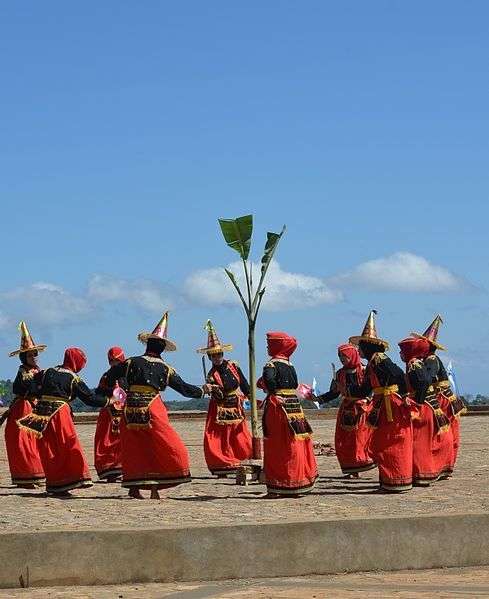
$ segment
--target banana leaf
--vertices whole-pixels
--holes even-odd
[[[271,232],[267,232],[267,239],[265,247],[263,256],[261,260],[261,270],[262,274],[267,270],[270,263],[272,259],[277,246],[282,236],[285,231],[285,224],[280,234],[275,233]]]
[[[228,246],[238,252],[243,260],[247,260],[251,249],[251,240],[253,228],[253,218],[251,214],[234,219],[219,219],[219,222],[223,236]]]

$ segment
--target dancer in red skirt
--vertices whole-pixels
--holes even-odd
[[[204,452],[206,463],[211,473],[223,478],[230,474],[235,474],[241,462],[252,458],[252,443],[243,408],[243,401],[249,392],[249,385],[239,366],[236,362],[224,359],[224,351],[232,351],[232,345],[222,345],[210,320],[205,324],[208,335],[207,347],[196,350],[200,353],[206,353],[213,365],[207,376],[207,382],[216,386],[215,390],[210,398],[204,434]]]
[[[21,344],[19,349],[10,353],[11,357],[16,355],[20,357],[21,364],[13,384],[13,392],[15,397],[8,410],[6,417],[5,439],[12,484],[22,488],[35,488],[45,481],[45,477],[38,450],[36,438],[19,429],[15,421],[31,413],[36,401],[34,394],[35,386],[34,382],[41,372],[37,364],[38,353],[44,350],[47,346],[35,344],[28,330],[26,323],[22,321],[19,326],[21,333]]]
[[[380,488],[383,492],[402,492],[412,489],[413,451],[413,438],[411,418],[411,401],[400,397],[406,394],[406,385],[403,371],[386,356],[385,352],[389,346],[388,342],[379,338],[376,331],[374,316],[377,311],[371,311],[361,336],[350,337],[350,343],[358,345],[361,356],[368,360],[364,382],[359,393],[365,397],[373,393],[372,408],[366,421],[373,429],[371,448],[373,459],[378,463]]]
[[[16,421],[20,428],[31,433],[38,438],[38,447],[46,478],[46,489],[49,494],[61,496],[70,496],[69,491],[79,488],[86,488],[92,486],[90,473],[73,421],[69,403],[77,398],[90,407],[105,407],[110,400],[96,395],[77,374],[87,364],[84,352],[78,348],[68,348],[65,352],[63,364],[44,371],[39,391],[40,397],[34,408],[34,412]]]
[[[453,451],[449,420],[441,409],[439,405],[431,383],[431,377],[423,360],[429,353],[429,341],[420,338],[410,337],[399,342],[401,359],[406,363],[406,376],[409,395],[416,404],[417,411],[413,411],[413,484],[420,486],[428,486],[445,475],[450,466]]]
[[[168,313],[165,313],[152,333],[141,333],[137,338],[146,345],[145,355],[130,358],[122,365],[115,368],[114,378],[125,377],[128,390],[121,427],[122,443],[122,453],[123,487],[129,488],[129,495],[134,498],[142,499],[141,489],[151,489],[151,499],[159,499],[158,490],[190,482],[189,458],[187,449],[180,437],[170,424],[166,408],[159,393],[169,387],[186,397],[199,398],[212,391],[213,386],[209,384],[199,387],[189,384],[182,380],[172,367],[165,363],[161,357],[162,351],[176,351],[176,345],[167,338]]]
[[[446,370],[442,361],[435,353],[437,349],[441,350],[445,350],[444,346],[438,343],[437,339],[440,325],[443,321],[440,315],[437,315],[433,321],[422,335],[418,333],[412,333],[413,336],[427,340],[429,343],[429,352],[424,361],[430,373],[432,385],[437,397],[437,400],[441,408],[450,421],[450,433],[452,437],[453,448],[451,465],[446,473],[447,477],[452,473],[458,454],[460,443],[460,417],[465,413],[467,409],[462,399],[455,394],[451,387]]]
[[[311,491],[318,475],[317,465],[313,450],[312,437],[312,430],[304,415],[302,407],[296,393],[298,383],[296,371],[289,359],[297,346],[297,340],[284,332],[268,332],[267,337],[267,349],[271,359],[265,366],[257,385],[267,393],[263,415],[264,469],[268,493],[267,497],[271,498],[303,495]]]
[[[94,446],[94,465],[100,480],[105,480],[109,483],[116,482],[122,474],[121,450],[120,422],[123,415],[123,407],[115,397],[115,402],[100,410],[95,433]],[[116,387],[126,388],[125,381],[114,378],[114,371],[117,366],[125,362],[124,351],[119,347],[112,347],[108,351],[109,370],[102,375],[96,393],[111,398]]]
[[[317,396],[318,403],[325,403],[341,396],[342,400],[337,416],[335,434],[335,451],[343,473],[349,477],[358,478],[360,473],[375,468],[376,464],[370,454],[370,446],[372,430],[367,424],[367,418],[372,406],[366,398],[358,395],[361,386],[364,378],[364,372],[359,353],[358,348],[350,344],[345,344],[338,347],[338,355],[343,366],[336,374],[331,384],[329,392]]]

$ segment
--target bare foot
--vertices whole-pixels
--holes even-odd
[[[137,487],[131,487],[129,490],[129,494],[128,492],[129,497],[136,499],[144,499],[143,495],[141,493],[140,489]]]
[[[155,487],[154,486],[151,490],[151,494],[150,499],[160,500],[160,497],[158,489]]]

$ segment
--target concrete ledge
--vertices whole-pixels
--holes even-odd
[[[488,565],[489,561],[489,514],[460,515],[377,519],[359,519],[347,521],[319,521],[235,526],[124,530],[89,530],[0,534],[0,588],[19,587],[19,577],[29,586],[118,584],[130,582],[158,582],[270,577],[378,570],[420,569]]]

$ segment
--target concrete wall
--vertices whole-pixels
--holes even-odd
[[[489,514],[334,521],[313,521],[296,523],[147,530],[95,530],[0,534],[0,587],[19,587],[19,577],[29,586],[114,584],[128,582],[215,580],[229,578],[291,576],[359,571],[472,566],[489,564]]]

